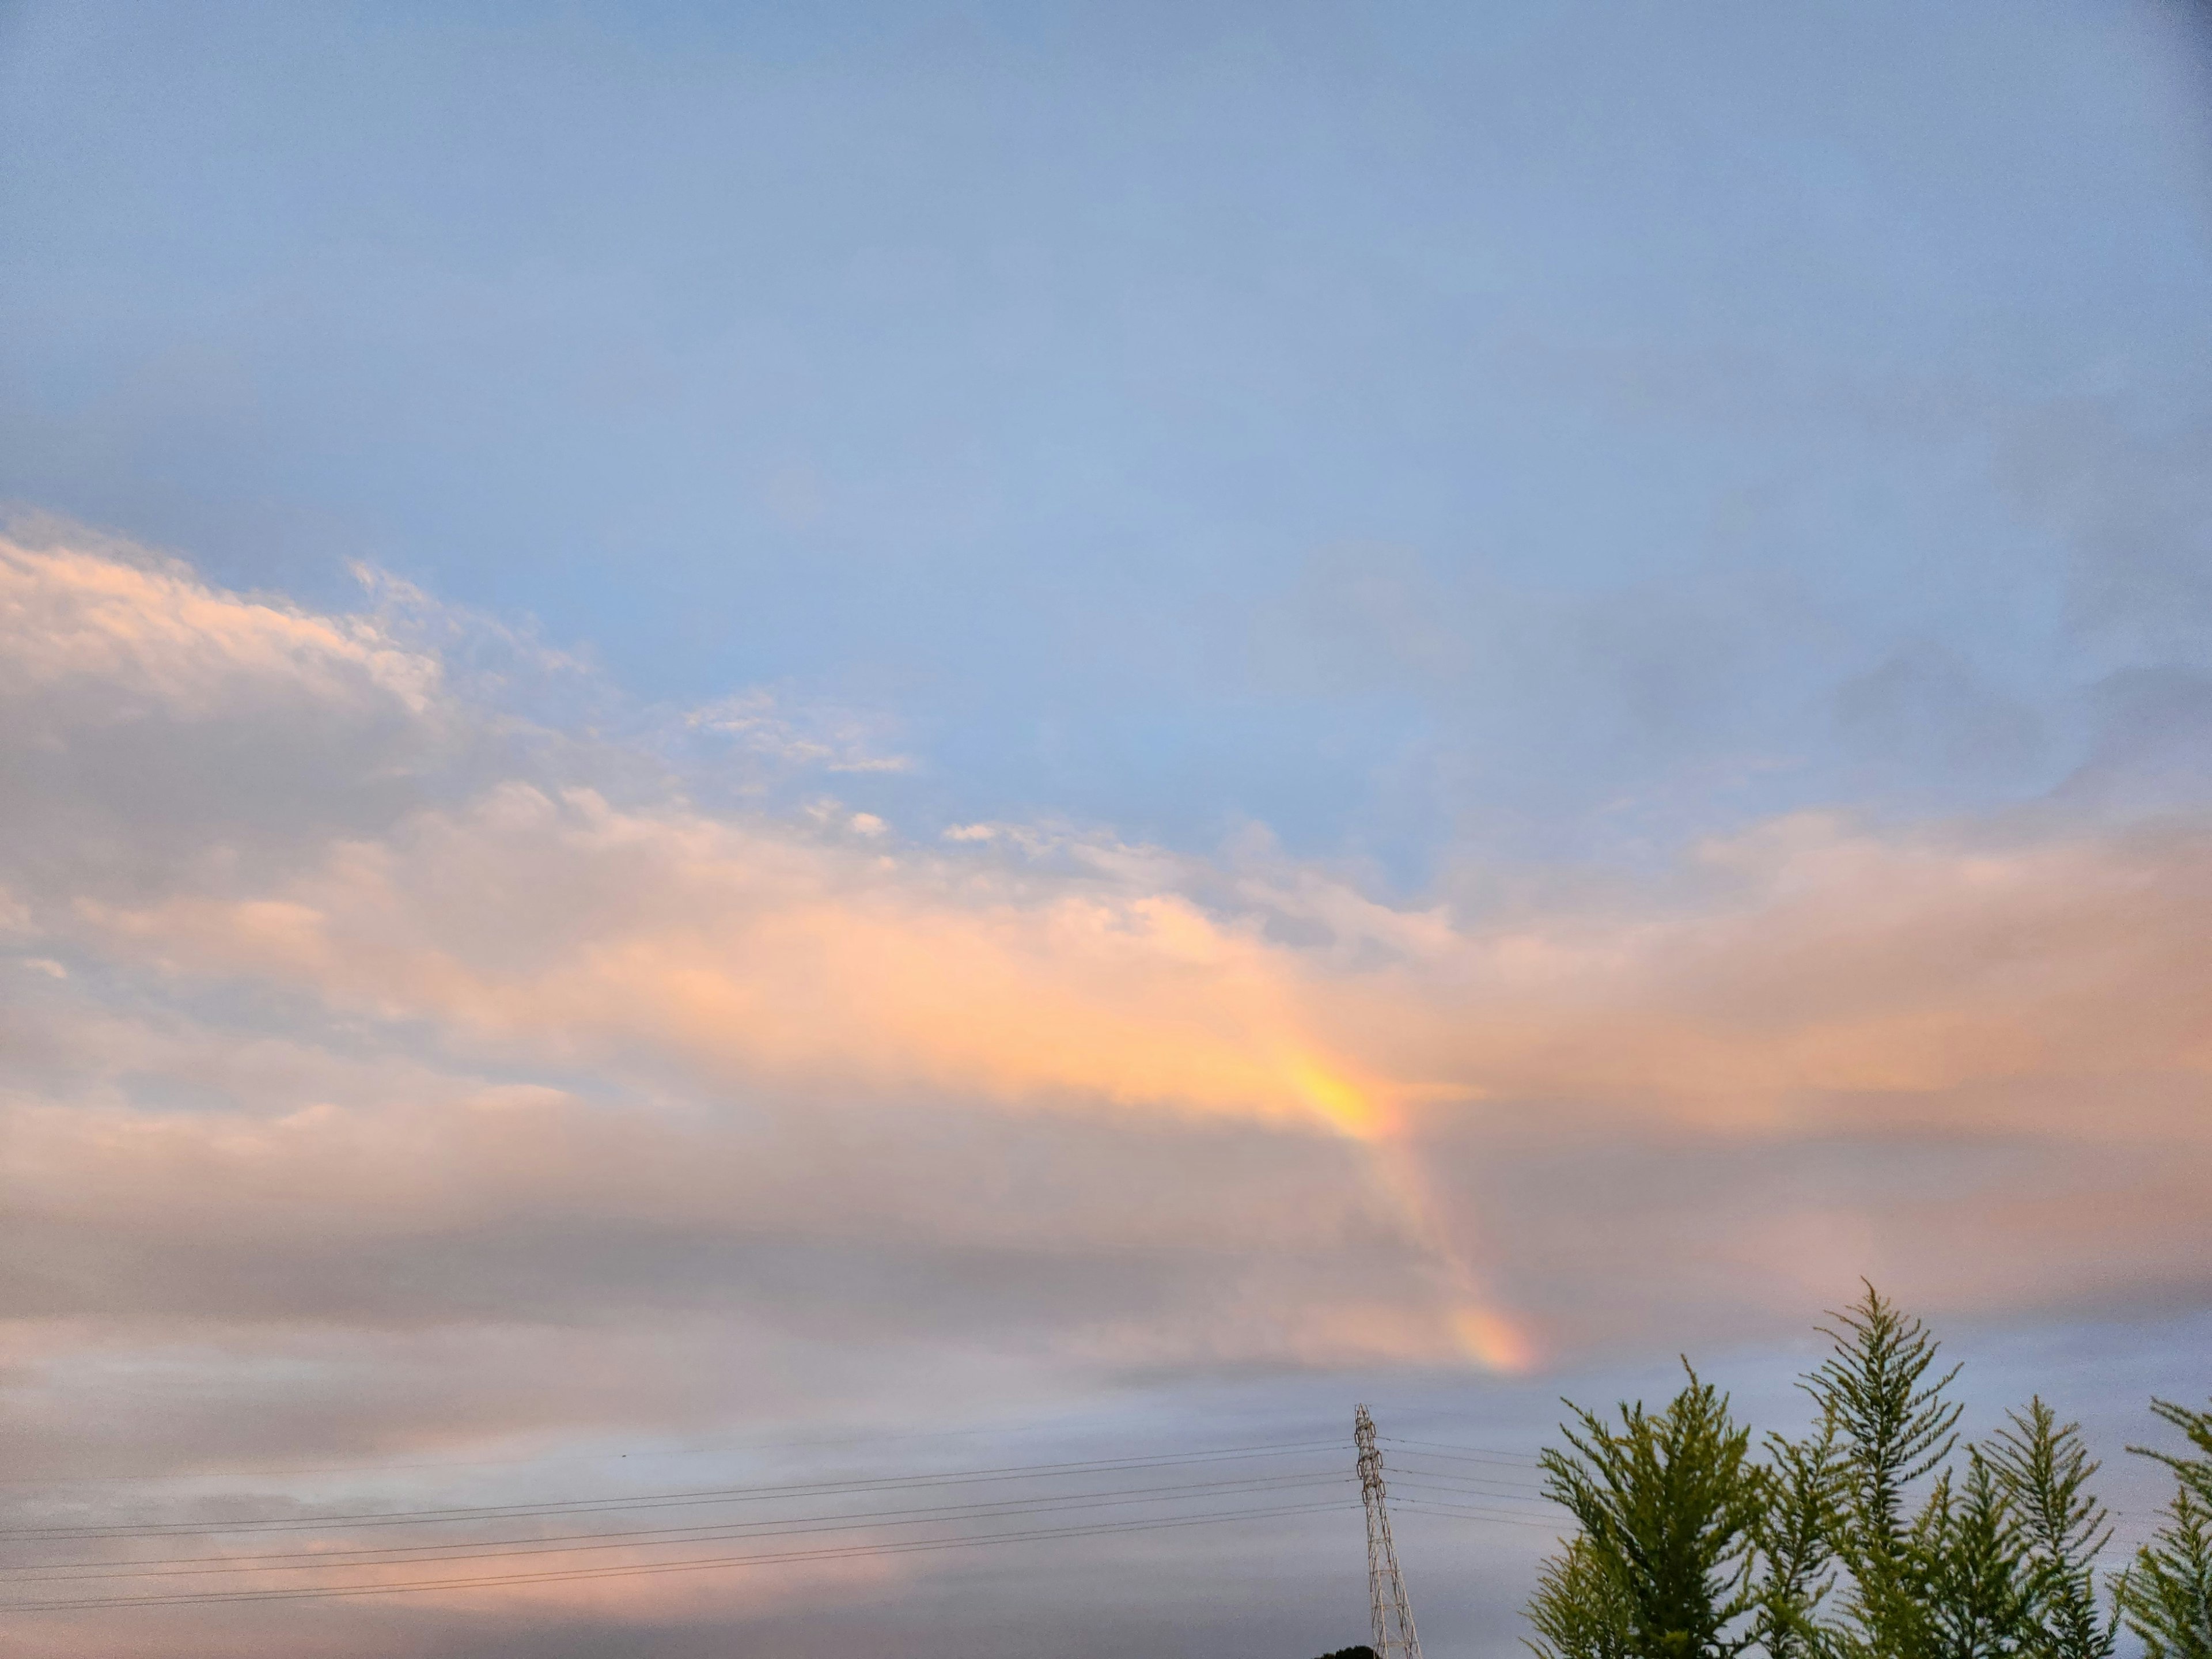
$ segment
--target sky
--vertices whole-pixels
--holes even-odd
[[[1516,1610],[1558,1529],[1529,1468],[1560,1403],[1665,1395],[1686,1352],[1762,1427],[1796,1427],[1817,1322],[1872,1279],[1943,1335],[1977,1433],[2039,1389],[2087,1431],[2128,1537],[2148,1523],[2148,1401],[2212,1389],[2212,31],[2182,3],[1264,5],[11,4],[0,19],[0,1603],[26,1656],[1310,1656],[1365,1638],[1364,1542],[1347,1440],[1355,1400],[1382,1426],[1411,1597],[1432,1659],[1518,1653]],[[329,1559],[152,1582],[120,1566],[248,1556],[271,1535]]]

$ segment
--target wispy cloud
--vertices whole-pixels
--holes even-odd
[[[751,688],[689,711],[683,718],[688,729],[730,743],[757,757],[798,767],[812,767],[836,773],[897,773],[914,769],[913,757],[879,751],[884,722],[847,710],[796,702],[768,688]]]

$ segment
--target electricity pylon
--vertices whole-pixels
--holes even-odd
[[[1421,1650],[1396,1555],[1385,1502],[1386,1493],[1374,1425],[1366,1406],[1358,1405],[1355,1415],[1355,1443],[1366,1520],[1373,1642],[1376,1659],[1421,1659]]]

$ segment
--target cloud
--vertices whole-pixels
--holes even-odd
[[[371,616],[333,617],[208,587],[178,562],[140,551],[56,540],[0,540],[0,625],[8,646],[0,665],[0,784],[9,801],[0,875],[41,903],[68,902],[91,891],[168,888],[186,866],[223,856],[281,862],[313,851],[333,828],[375,830],[404,811],[471,738],[438,657],[404,643]]]
[[[292,606],[210,589],[178,561],[57,545],[34,547],[0,540],[0,620],[11,646],[0,683],[14,714],[38,714],[46,698],[76,695],[67,718],[76,727],[150,718],[195,722],[264,712],[271,701],[307,702],[325,714],[353,714],[391,706],[421,717],[439,691],[440,664],[397,644],[366,619],[319,617]]]
[[[2203,1143],[2207,1062],[2197,944],[2212,907],[2212,843],[2200,829],[2146,831],[2130,840],[2045,838],[2008,847],[1933,834],[1916,842],[1801,819],[1702,849],[1694,890],[1669,908],[1443,926],[1400,916],[1385,952],[1354,948],[1354,906],[1334,892],[1303,912],[1331,919],[1329,946],[1284,947],[1254,915],[1216,914],[1177,892],[858,849],[677,811],[620,812],[586,790],[558,795],[508,784],[458,812],[422,812],[388,842],[346,844],[278,892],[86,912],[106,951],[179,974],[309,988],[341,1015],[438,1029],[495,1060],[647,1071],[678,1093],[838,1114],[877,1146],[897,1121],[904,1169],[945,1179],[925,1143],[959,1110],[1228,1122],[1278,1136],[1340,1135],[1364,1151],[1373,1225],[1396,1226],[1439,1299],[1428,1318],[1492,1361],[1519,1360],[1527,1345],[1497,1321],[1492,1274],[1514,1272],[1480,1216],[1438,1195],[1417,1146],[1481,1124],[1506,1143],[1570,1120],[1636,1137],[2039,1135],[2055,1144]],[[882,1213],[885,1194],[854,1193],[859,1212]],[[1284,1332],[1304,1317],[1287,1302],[1275,1311]],[[636,1211],[672,1214],[665,1194]],[[602,1181],[621,1160],[590,1158]]]
[[[1692,847],[1640,879],[1499,869],[1415,905],[1389,902],[1253,834],[1209,860],[1048,823],[980,823],[917,844],[887,815],[702,805],[664,765],[611,763],[604,742],[501,739],[516,722],[437,646],[435,606],[334,617],[222,592],[174,562],[70,543],[5,549],[9,846],[0,908],[12,969],[0,1030],[0,1410],[96,1468],[216,1452],[236,1461],[712,1424],[738,1388],[755,1412],[884,1412],[1100,1380],[1408,1365],[1509,1371],[1691,1332],[1764,1333],[1873,1270],[1933,1311],[2203,1303],[2210,1199],[2212,822],[2036,811],[1903,827],[1797,813]],[[133,1407],[147,1376],[167,1378],[159,1413]]]
[[[821,706],[794,706],[789,698],[766,688],[752,688],[687,712],[683,723],[693,732],[728,742],[753,756],[795,767],[817,767],[832,773],[902,773],[915,769],[912,757],[878,752],[882,723],[852,711]]]

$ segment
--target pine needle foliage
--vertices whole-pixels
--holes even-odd
[[[1863,1634],[1874,1641],[1851,1644],[1908,1659],[2002,1659],[2028,1652],[2037,1633],[2036,1600],[2022,1524],[1988,1458],[1977,1448],[1969,1449],[1966,1476],[1954,1486],[1951,1474],[1943,1472],[1910,1531],[1905,1572],[1886,1587],[1891,1599]],[[1893,1605],[1899,1589],[1911,1592],[1911,1606]]]
[[[2212,1659],[2212,1411],[2197,1411],[2165,1401],[2154,1401],[2154,1413],[2183,1431],[2200,1455],[2177,1455],[2132,1445],[2129,1451],[2165,1463],[2176,1476],[2176,1490],[2158,1533],[2142,1547],[2120,1580],[2115,1599],[2129,1628],[2143,1643],[2145,1659]]]
[[[1928,1382],[1939,1347],[1917,1319],[1907,1316],[1864,1280],[1864,1295],[1849,1309],[1830,1314],[1840,1328],[1820,1327],[1834,1345],[1832,1355],[1802,1384],[1838,1432],[1849,1474],[1844,1497],[1854,1548],[1872,1561],[1902,1553],[1907,1539],[1904,1496],[1909,1485],[1941,1468],[1956,1444],[1955,1426],[1963,1407],[1942,1397],[1960,1369],[1956,1365]]]
[[[1906,1316],[1868,1283],[1858,1303],[1830,1315],[1835,1324],[1819,1328],[1832,1341],[1831,1355],[1802,1384],[1834,1429],[1842,1468],[1832,1542],[1848,1577],[1845,1618],[1833,1628],[1834,1646],[1849,1659],[1930,1659],[1944,1650],[1936,1624],[1934,1575],[1959,1517],[1949,1484],[1941,1482],[1917,1517],[1907,1515],[1907,1489],[1942,1468],[1956,1446],[1960,1405],[1943,1397],[1958,1368],[1936,1373],[1938,1345],[1917,1319]]]
[[[1833,1419],[1824,1418],[1817,1434],[1800,1442],[1774,1434],[1767,1437],[1766,1506],[1754,1533],[1759,1565],[1756,1594],[1758,1646],[1772,1659],[1820,1659],[1832,1644],[1819,1617],[1837,1577],[1832,1538],[1838,1525],[1846,1469],[1838,1448]]]
[[[1690,1382],[1662,1412],[1649,1413],[1641,1403],[1620,1405],[1619,1425],[1567,1401],[1577,1422],[1563,1431],[1571,1450],[1543,1453],[1547,1495],[1574,1514],[1582,1528],[1583,1561],[1571,1556],[1559,1565],[1562,1579],[1576,1574],[1610,1607],[1626,1614],[1626,1654],[1636,1659],[1733,1659],[1757,1638],[1747,1618],[1755,1606],[1750,1575],[1755,1532],[1766,1508],[1765,1481],[1749,1455],[1751,1432],[1732,1423],[1727,1397],[1698,1379],[1684,1359]]]
[[[1689,1384],[1660,1413],[1624,1403],[1614,1422],[1569,1403],[1565,1448],[1543,1454],[1547,1494],[1574,1513],[1580,1532],[1543,1567],[1528,1612],[1538,1659],[1733,1659],[1754,1649],[1768,1659],[2117,1659],[2123,1626],[2143,1643],[2144,1659],[2212,1659],[2212,1413],[2158,1401],[2153,1409],[2191,1442],[2182,1454],[2129,1448],[2165,1463],[2178,1483],[2164,1526],[2100,1597],[2099,1558],[2112,1539],[2111,1518],[2089,1488],[2099,1470],[2079,1432],[2038,1395],[1983,1443],[1960,1445],[1960,1406],[1945,1396],[1959,1369],[1938,1367],[1938,1344],[1925,1327],[1866,1285],[1863,1297],[1823,1328],[1832,1351],[1802,1384],[1820,1410],[1805,1438],[1769,1434],[1753,1455],[1749,1431],[1731,1420],[1728,1401],[1684,1362]]]
[[[1568,1542],[1562,1554],[1546,1562],[1540,1571],[1537,1589],[1526,1612],[1537,1639],[1523,1642],[1541,1659],[1630,1659],[1634,1651],[1630,1602],[1619,1578],[1584,1538],[1578,1537]]]
[[[1990,1462],[2018,1518],[2038,1631],[2029,1647],[2038,1659],[2111,1659],[2118,1646],[2118,1613],[2100,1619],[2095,1561],[2112,1537],[2108,1515],[2087,1488],[2101,1465],[2089,1459],[2076,1424],[2058,1425],[2052,1409],[2038,1395],[2024,1411],[2008,1413],[2009,1427],[2000,1431],[1990,1446]]]

